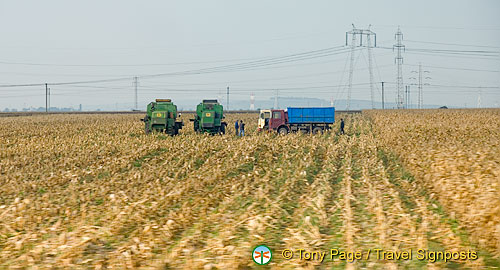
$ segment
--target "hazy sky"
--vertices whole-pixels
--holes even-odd
[[[254,93],[256,99],[270,99],[279,88],[279,96],[345,99],[347,95],[346,84],[348,76],[348,49],[299,61],[284,61],[280,64],[252,64],[241,70],[217,69],[210,73],[144,77],[153,74],[171,73],[236,64],[334,47],[345,46],[345,32],[350,30],[352,22],[359,28],[371,28],[377,35],[377,48],[373,49],[374,60],[375,100],[380,101],[380,81],[386,81],[386,101],[395,102],[396,67],[392,47],[397,26],[401,26],[407,50],[404,54],[404,84],[410,83],[419,62],[423,64],[429,86],[424,87],[424,103],[476,107],[478,100],[479,86],[483,86],[481,102],[482,106],[498,106],[500,99],[500,0],[389,1],[320,1],[264,0],[242,1],[233,0],[199,1],[94,1],[46,0],[42,1],[0,0],[0,85],[54,83],[125,78],[121,81],[51,86],[51,105],[59,107],[98,106],[114,109],[127,109],[133,107],[134,97],[132,77],[139,76],[139,107],[158,97],[169,97],[175,100],[197,100],[219,96],[230,85],[232,100],[249,100],[250,93]],[[44,86],[25,87],[0,87],[0,109],[45,106]],[[367,51],[361,50],[355,54],[355,66],[352,99],[370,100]],[[416,103],[416,87],[412,86],[412,100]]]

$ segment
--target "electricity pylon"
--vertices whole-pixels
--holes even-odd
[[[351,96],[352,90],[352,85],[354,69],[355,55],[356,47],[363,47],[363,36],[366,36],[367,42],[368,62],[369,65],[370,83],[371,98],[372,110],[374,107],[374,84],[372,60],[372,50],[371,52],[372,45],[372,41],[371,37],[374,37],[373,47],[376,47],[376,33],[370,30],[371,25],[369,25],[368,29],[357,29],[354,24],[352,24],[353,28],[351,31],[346,32],[346,46],[348,46],[348,39],[351,34],[351,42],[350,46],[351,50],[350,57],[350,64],[348,86],[348,90],[347,105],[346,110],[349,111],[350,107]],[[357,39],[358,35],[360,41],[358,46]]]
[[[397,55],[395,59],[395,61],[397,65],[397,97],[396,102],[398,110],[403,108],[403,75],[402,68],[403,62],[402,51],[405,50],[405,46],[402,43],[403,38],[403,34],[398,26],[398,29],[395,35],[396,43],[397,44],[393,45],[393,50],[396,49],[397,51]]]
[[[410,85],[417,85],[418,87],[418,109],[422,109],[424,105],[423,104],[423,86],[425,85],[429,85],[428,83],[424,83],[424,80],[431,79],[431,77],[424,77],[425,72],[426,73],[430,73],[428,72],[430,71],[422,70],[422,65],[423,64],[419,63],[419,67],[418,71],[411,71],[411,73],[418,73],[418,81],[417,83],[413,83]],[[416,78],[414,77],[409,78],[412,79],[416,80]]]

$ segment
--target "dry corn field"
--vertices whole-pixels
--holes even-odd
[[[229,114],[229,133],[220,137],[195,134],[186,114],[182,116],[186,125],[179,136],[171,137],[160,134],[145,135],[141,115],[42,115],[0,118],[0,269],[343,269],[494,269],[500,266],[500,110],[430,110],[426,111],[371,111],[346,117],[346,135],[337,135],[338,123],[332,131],[319,135],[290,134],[286,136],[256,132],[257,114]],[[352,263],[340,260],[315,260],[285,259],[280,255],[283,249],[318,251],[328,251],[332,248],[348,251],[388,250],[477,251],[479,259],[462,261],[394,260],[357,260]],[[273,258],[267,266],[258,266],[252,260],[252,249],[259,244],[266,244],[273,250]],[[247,137],[235,137],[232,124],[237,118],[247,122]]]

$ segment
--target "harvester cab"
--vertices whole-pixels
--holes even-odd
[[[164,132],[170,135],[177,135],[179,131],[182,127],[184,125],[182,121],[177,121],[177,106],[172,103],[170,99],[156,99],[155,102],[152,102],[147,105],[147,111],[146,116],[142,120],[145,124],[145,132],[150,133],[154,131]]]
[[[194,131],[200,133],[221,134],[225,134],[225,130],[227,123],[223,121],[224,117],[223,112],[223,106],[219,104],[217,100],[204,100],[199,104],[197,106],[195,117],[194,119],[190,119],[194,124]]]

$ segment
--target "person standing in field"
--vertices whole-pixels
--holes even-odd
[[[240,120],[240,124],[239,125],[240,131],[239,135],[242,136],[244,136],[244,129],[245,125],[242,120]]]
[[[235,135],[238,136],[239,134],[239,128],[238,121],[240,120],[236,120],[235,125]]]
[[[344,121],[341,117],[340,128],[340,134],[344,134],[344,129],[345,123],[344,125]]]

